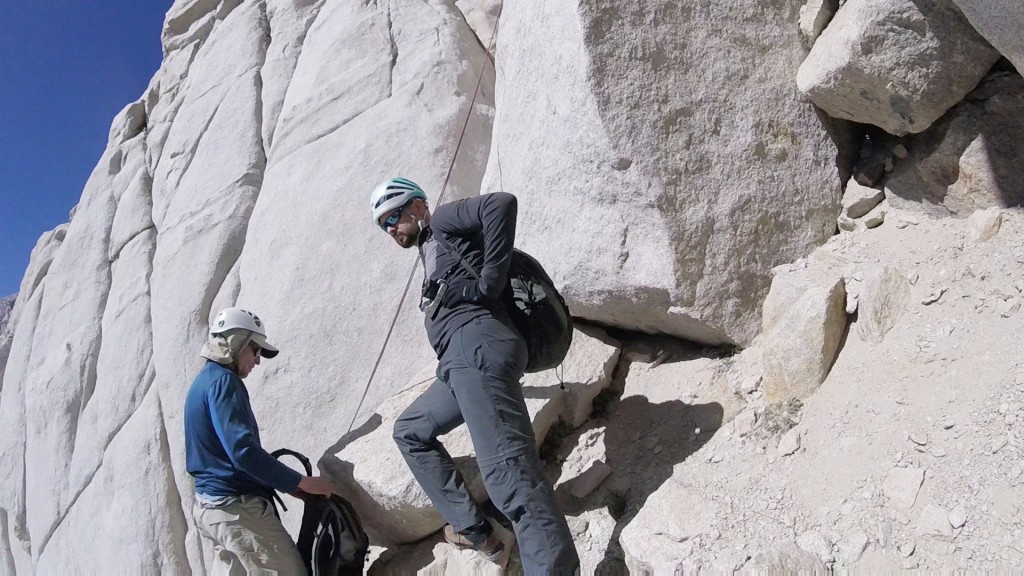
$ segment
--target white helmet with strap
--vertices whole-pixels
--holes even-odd
[[[261,349],[261,355],[266,358],[274,358],[280,350],[268,342],[265,325],[256,314],[237,307],[230,307],[222,310],[216,315],[210,327],[211,336],[239,329],[246,330],[251,333],[251,341],[257,344]]]

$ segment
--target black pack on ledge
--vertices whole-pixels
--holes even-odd
[[[340,496],[333,494],[329,497],[305,494],[302,498],[304,506],[300,529],[296,544],[309,576],[362,576],[369,546],[369,541],[356,512],[349,502]],[[303,454],[287,449],[279,449],[271,454],[277,458],[286,455],[294,457],[303,465],[307,477],[312,475],[311,463]]]

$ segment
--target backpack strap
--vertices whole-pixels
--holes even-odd
[[[279,459],[283,456],[291,456],[299,460],[305,471],[307,476],[312,476],[312,468],[310,460],[302,454],[292,450],[282,448],[271,453],[272,456]]]
[[[292,450],[282,448],[271,453],[272,456],[279,459],[283,456],[291,456],[297,459],[302,465],[306,473],[305,476],[312,476],[312,468],[310,460],[302,454]],[[276,504],[280,505],[283,510],[287,511],[288,509],[281,498],[276,491],[272,491],[272,496]]]
[[[448,255],[458,260],[460,265],[466,270],[478,281],[480,280],[480,275],[465,261],[461,255],[457,253],[454,249],[443,237],[443,233],[435,234],[431,228],[431,237],[435,239]]]

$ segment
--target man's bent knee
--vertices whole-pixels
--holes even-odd
[[[402,452],[405,453],[418,447],[422,447],[431,441],[428,428],[425,424],[423,416],[414,416],[402,414],[396,421],[393,427],[392,437]]]

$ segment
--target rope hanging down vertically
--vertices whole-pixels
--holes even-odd
[[[493,53],[498,26],[503,8],[503,0],[499,7],[491,33],[490,40],[484,54],[485,60],[481,67],[471,101],[450,163],[435,206],[440,206],[443,200],[461,146],[474,110],[475,104],[488,63]],[[410,287],[415,276],[418,259],[411,269],[401,297],[379,353],[347,429],[346,434],[351,431],[362,407],[373,380],[376,374],[406,300]]]

